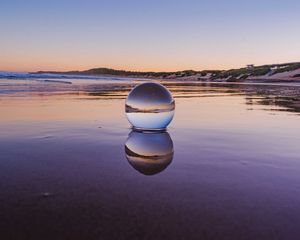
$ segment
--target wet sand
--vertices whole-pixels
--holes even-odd
[[[0,229],[0,239],[230,239],[300,239],[300,163],[299,86],[289,85],[255,85],[183,82],[170,82],[164,83],[174,95],[176,103],[175,117],[166,134],[150,136],[145,133],[133,133],[125,116],[125,98],[128,92],[137,82],[115,82],[71,81],[72,84],[2,80],[0,84]]]

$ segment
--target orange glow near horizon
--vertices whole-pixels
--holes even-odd
[[[224,70],[236,68],[241,68],[253,62],[244,62],[244,64],[225,64],[221,65],[213,64],[200,64],[198,65],[194,64],[190,64],[166,65],[162,63],[161,65],[149,64],[133,64],[123,64],[101,63],[97,64],[89,63],[91,64],[86,63],[82,64],[74,62],[70,62],[69,64],[51,63],[46,62],[41,64],[37,63],[26,62],[16,61],[16,63],[6,61],[5,63],[0,61],[0,71],[23,72],[49,71],[81,71],[96,68],[108,68],[118,70],[133,71],[137,71],[144,72],[142,71],[165,72],[171,72],[187,70],[193,70],[197,71],[206,70]],[[270,62],[265,63],[256,64],[258,65],[269,64]],[[283,62],[272,62],[274,64],[281,63],[285,63]],[[293,62],[291,61],[285,61],[288,62]]]
[[[195,67],[183,67],[178,66],[178,68],[174,67],[139,67],[135,67],[123,65],[124,66],[118,65],[87,65],[74,67],[70,66],[61,66],[51,65],[39,66],[24,64],[20,65],[22,66],[8,65],[3,65],[3,67],[0,67],[0,71],[17,72],[26,72],[49,71],[55,71],[59,72],[72,71],[82,71],[91,69],[96,68],[108,68],[116,70],[134,71],[141,72],[172,72],[188,70],[202,71],[203,70],[221,70],[230,69],[231,67],[220,66],[218,67],[201,67],[203,68]]]
[[[16,56],[8,55],[1,59],[0,60],[0,71],[26,72],[45,71],[71,71],[76,70],[81,71],[96,68],[101,68],[101,67],[119,70],[134,71],[152,71],[156,72],[163,71],[170,72],[188,70],[218,70],[242,67],[244,65],[229,63],[221,65],[215,64],[211,61],[203,62],[199,61],[199,64],[195,63],[188,59],[179,61],[165,57],[165,59],[161,60],[153,58],[141,57],[133,61],[129,55],[128,60],[123,57],[123,59],[113,58],[113,55],[109,60],[107,56],[105,61],[98,60],[94,55],[89,58],[85,57],[80,57],[64,58],[60,56],[40,56],[36,54],[38,56]]]
[[[36,48],[33,46],[25,52],[21,54],[18,50],[2,52],[0,60],[0,71],[30,72],[41,71],[68,71],[79,70],[79,71],[102,67],[110,68],[118,70],[137,71],[164,71],[168,72],[188,70],[225,70],[235,68],[240,68],[250,64],[260,65],[293,62],[299,61],[296,50],[292,56],[283,56],[275,53],[271,54],[265,54],[257,60],[259,58],[255,55],[248,55],[244,53],[239,53],[230,56],[228,52],[233,50],[223,50],[223,52],[217,50],[213,52],[203,52],[201,55],[201,49],[195,49],[194,52],[190,49],[187,51],[177,51],[163,50],[152,53],[148,50],[144,52],[121,52],[117,51],[113,52],[105,52],[82,48],[76,52],[75,50],[67,51],[63,52],[63,49],[58,49],[54,52],[49,51],[44,51],[40,48]]]

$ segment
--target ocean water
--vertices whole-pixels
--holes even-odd
[[[64,82],[63,81],[66,79],[75,80],[114,80],[122,81],[127,80],[132,80],[131,78],[125,77],[106,76],[92,75],[83,75],[63,74],[43,73],[39,73],[19,72],[10,72],[0,71],[0,79],[11,79],[15,80],[26,79],[46,80],[49,79],[55,81],[55,80]]]
[[[226,239],[300,239],[300,106],[299,102],[300,88],[295,84],[234,84],[187,82],[162,82],[172,93],[176,102],[176,115],[165,133],[134,132],[126,118],[124,107],[127,94],[141,80],[135,79],[119,81],[115,80],[67,79],[73,83],[47,82],[48,78],[38,79],[21,79],[1,78],[0,86],[0,239]]]

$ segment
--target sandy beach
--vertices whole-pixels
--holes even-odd
[[[0,149],[1,226],[0,239],[166,239],[217,239],[273,239],[275,235],[280,238],[291,239],[300,234],[298,226],[300,219],[299,197],[300,155],[299,100],[300,86],[291,84],[232,84],[185,82],[164,82],[175,98],[176,104],[175,118],[165,134],[149,135],[145,133],[133,133],[124,113],[125,99],[128,93],[139,81],[100,80],[65,80],[58,82],[7,79],[0,81]],[[150,145],[151,154],[145,152],[154,136],[159,145]]]

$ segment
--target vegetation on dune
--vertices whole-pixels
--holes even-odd
[[[277,73],[279,73],[283,72],[292,71],[300,68],[300,63],[293,63],[291,64],[281,64],[281,67],[277,68],[274,74]]]
[[[269,65],[255,66],[247,68],[234,69],[223,71],[214,75],[212,79],[224,79],[222,80],[226,79],[226,81],[230,82],[234,82],[244,80],[248,78],[248,77],[263,76],[271,76],[278,73],[292,71],[300,68],[300,63],[290,63],[286,64],[277,64]]]
[[[95,75],[105,75],[126,76],[147,77],[151,76],[152,77],[166,77],[170,75],[181,76],[190,76],[197,73],[198,72],[193,70],[189,70],[174,72],[153,72],[149,71],[149,72],[128,71],[122,70],[118,70],[107,68],[94,68],[89,70],[81,71],[70,71],[66,72],[40,71],[36,73],[53,73],[74,74]]]
[[[188,70],[173,72],[151,72],[153,71],[145,72],[118,70],[106,68],[95,68],[83,71],[56,72],[49,72],[41,71],[36,73],[51,73],[68,74],[99,75],[126,76],[130,77],[153,78],[165,78],[169,79],[180,78],[184,78],[193,76],[197,76],[198,81],[202,79],[213,80],[218,80],[232,82],[241,81],[247,79],[248,77],[263,76],[271,76],[277,73],[292,71],[300,68],[300,62],[295,63],[276,64],[257,66],[251,66],[238,69],[222,70],[206,70],[200,71]],[[295,75],[294,77],[299,77],[299,75]]]

